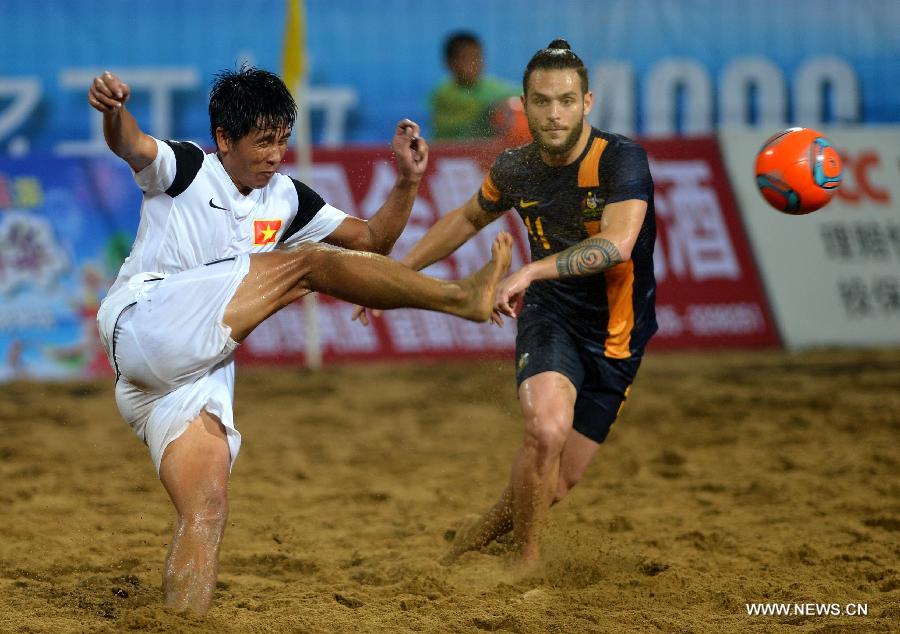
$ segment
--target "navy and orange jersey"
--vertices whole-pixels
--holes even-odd
[[[632,199],[647,201],[647,211],[630,259],[593,276],[538,281],[530,285],[525,297],[526,309],[534,308],[558,316],[582,336],[604,344],[605,357],[626,358],[639,353],[657,329],[655,310],[655,284],[653,255],[656,232],[652,180],[645,150],[629,138],[594,129],[582,155],[571,164],[560,167],[549,166],[541,158],[536,143],[505,151],[496,160],[479,193],[479,203],[486,212],[497,214],[514,207],[528,229],[532,261],[563,251],[599,232],[605,205]]]

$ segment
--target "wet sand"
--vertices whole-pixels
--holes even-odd
[[[888,632],[900,629],[900,350],[848,351],[648,354],[626,408],[581,484],[551,513],[544,566],[522,577],[509,569],[510,543],[498,543],[447,568],[438,563],[458,522],[489,507],[503,486],[520,437],[511,361],[475,364],[393,365],[333,368],[320,373],[239,369],[236,418],[245,442],[231,484],[231,508],[214,607],[204,620],[172,615],[161,608],[160,571],[174,516],[145,448],[117,416],[110,381],[48,385],[18,382],[0,386],[0,629],[4,632],[742,632]],[[868,616],[748,616],[747,602],[867,604]]]

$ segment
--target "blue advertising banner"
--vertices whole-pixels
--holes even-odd
[[[133,240],[139,217],[140,193],[126,164],[114,159],[62,159],[37,156],[19,160],[0,159],[0,380],[38,377],[45,378],[88,377],[110,374],[109,365],[98,338],[94,319],[99,303],[113,279]]]
[[[429,129],[428,93],[447,76],[441,47],[448,32],[462,29],[474,32],[484,41],[485,72],[517,88],[530,55],[556,37],[565,37],[586,63],[597,99],[592,122],[619,133],[642,135],[708,134],[722,128],[750,126],[772,131],[792,123],[806,126],[900,122],[900,2],[893,0],[461,0],[423,3],[417,0],[305,0],[313,141],[328,146],[386,141],[399,117],[412,117]],[[267,0],[0,0],[0,152],[20,155],[32,150],[82,156],[104,152],[98,119],[83,97],[91,78],[106,68],[118,71],[133,87],[132,108],[147,131],[158,136],[209,142],[206,95],[215,72],[247,61],[280,73],[286,2]]]

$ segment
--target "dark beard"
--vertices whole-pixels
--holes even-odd
[[[540,149],[550,155],[564,155],[571,151],[577,143],[583,130],[584,122],[583,117],[569,134],[566,138],[562,146],[547,146],[541,141],[540,129],[537,125],[533,125],[529,120],[529,128],[533,139]]]

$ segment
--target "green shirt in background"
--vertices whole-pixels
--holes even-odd
[[[458,85],[452,78],[446,81],[435,89],[430,95],[432,134],[433,139],[458,139],[491,137],[493,133],[490,119],[493,108],[502,100],[519,94],[518,90],[508,83],[488,77],[483,77],[475,85],[467,87]]]

